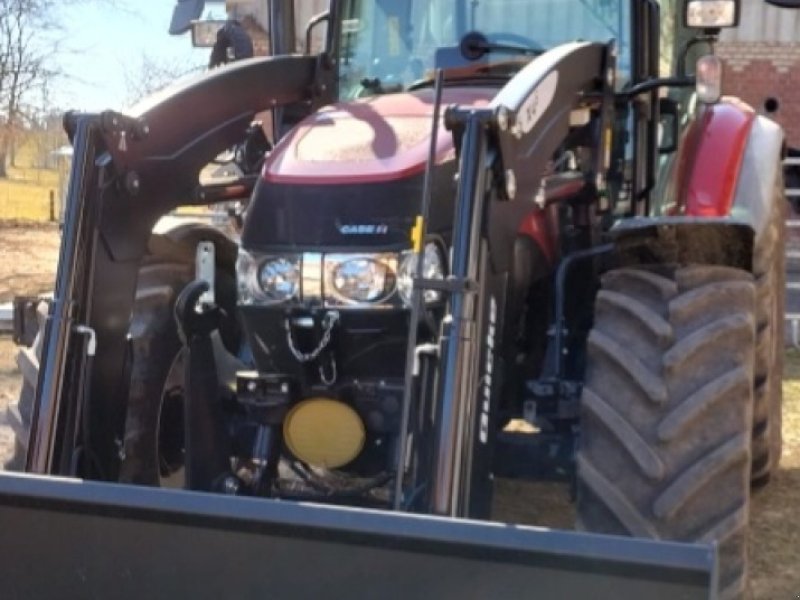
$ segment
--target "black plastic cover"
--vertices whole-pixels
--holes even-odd
[[[178,0],[174,8],[169,30],[170,35],[179,35],[187,32],[191,26],[191,22],[200,18],[205,4],[204,0]]]

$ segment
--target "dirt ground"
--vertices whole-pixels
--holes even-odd
[[[753,493],[751,521],[751,574],[753,598],[757,600],[778,600],[800,598],[800,352],[788,351],[784,392],[784,451],[780,470],[767,488]],[[51,291],[58,252],[58,229],[53,226],[25,226],[0,223],[0,303],[8,301],[16,294],[34,294]],[[552,484],[533,484],[501,480],[497,485],[496,512],[508,520],[561,528],[571,528],[573,519],[567,486]],[[12,441],[8,429],[2,426],[5,406],[17,397],[19,382],[14,359],[15,349],[9,338],[0,336],[0,458],[8,455]]]
[[[59,246],[58,226],[54,224],[29,225],[9,223],[0,223],[0,304],[10,301],[14,295],[35,294],[53,291],[54,271],[58,256]]]

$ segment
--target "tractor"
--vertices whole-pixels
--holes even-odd
[[[712,51],[720,29],[738,25],[740,3],[734,0],[336,0],[306,25],[306,39],[324,30],[322,51],[297,55],[295,2],[275,0],[269,3],[271,56],[237,61],[176,85],[128,111],[64,116],[75,151],[55,294],[34,349],[23,350],[31,364],[19,408],[26,473],[48,476],[0,475],[0,498],[12,538],[44,540],[51,527],[90,532],[92,552],[67,559],[51,579],[16,571],[9,579],[29,595],[49,589],[97,590],[108,584],[144,594],[150,572],[178,595],[220,589],[228,595],[375,595],[386,585],[403,581],[404,595],[517,596],[534,580],[548,597],[742,598],[746,592],[750,486],[765,486],[780,460],[784,212],[781,128],[740,101],[722,96],[722,64]],[[491,524],[494,479],[556,477],[569,481],[574,492],[577,534]],[[206,228],[176,237],[152,232],[159,217],[179,205],[203,205],[241,199],[241,235],[235,240]],[[201,170],[232,146],[241,174],[228,180],[202,181]],[[322,578],[297,577],[311,557]],[[122,572],[109,562],[122,551],[130,562]],[[225,554],[225,567],[192,568]],[[252,118],[270,110],[268,132]],[[157,555],[175,567],[154,568]]]

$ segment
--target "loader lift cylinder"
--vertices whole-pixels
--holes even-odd
[[[476,290],[479,277],[479,262],[486,194],[486,175],[487,145],[485,128],[492,115],[492,111],[480,110],[461,112],[451,108],[444,117],[447,123],[456,127],[464,126],[460,162],[460,174],[457,192],[453,236],[452,264],[450,281],[452,287],[447,314],[444,320],[442,342],[442,376],[438,394],[441,400],[438,410],[434,470],[432,476],[432,507],[435,514],[455,516],[465,516],[465,498],[460,494],[462,470],[461,466],[466,458],[463,454],[471,412],[469,404],[476,398],[474,386],[474,369],[478,368],[477,319],[478,300]]]
[[[569,130],[569,116],[576,100],[586,92],[605,92],[614,79],[605,77],[610,60],[610,45],[574,43],[543,54],[518,73],[484,109],[448,108],[444,122],[453,133],[459,154],[459,172],[454,215],[451,276],[442,290],[449,294],[448,308],[442,327],[437,395],[439,403],[434,434],[434,463],[431,478],[432,485],[431,512],[441,515],[479,517],[488,510],[484,498],[473,497],[480,478],[491,474],[476,470],[478,449],[489,457],[494,440],[492,419],[493,407],[478,406],[478,389],[482,328],[496,326],[484,318],[486,294],[482,283],[488,275],[481,256],[489,247],[500,253],[510,233],[490,226],[490,214],[497,203],[489,204],[490,197],[509,205],[502,219],[505,223],[518,224],[531,207],[525,201],[514,201],[518,187],[523,190],[539,183],[549,160]],[[606,92],[601,98],[607,103],[612,96]],[[490,482],[484,480],[482,487],[490,490]],[[491,384],[487,402],[491,404]],[[552,92],[545,91],[552,84]]]
[[[95,237],[90,234],[88,224],[95,207],[84,199],[96,197],[91,188],[97,184],[96,175],[98,167],[95,163],[99,135],[100,119],[95,115],[75,115],[68,113],[65,117],[65,126],[73,131],[75,154],[71,171],[61,248],[53,302],[45,327],[45,336],[37,386],[39,401],[35,403],[32,417],[29,447],[25,471],[39,473],[63,472],[63,466],[71,463],[72,456],[59,457],[57,452],[58,436],[68,435],[59,427],[63,417],[61,409],[62,403],[69,403],[76,392],[69,387],[76,384],[75,378],[64,378],[68,360],[77,360],[70,352],[74,325],[81,317],[75,312],[80,303],[77,297],[88,265],[82,264],[82,260],[93,253],[80,242],[88,239],[91,245]]]

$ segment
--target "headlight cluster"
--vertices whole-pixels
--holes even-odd
[[[328,254],[310,253],[276,256],[255,254],[240,249],[237,264],[237,282],[239,303],[246,305],[266,305],[294,302],[345,308],[381,307],[386,308],[406,306],[410,303],[417,260],[413,252],[389,253],[344,253]],[[428,243],[424,251],[424,278],[443,278],[445,274],[444,257],[436,244]],[[442,294],[430,290],[425,292],[425,300],[430,303],[439,301]]]
[[[411,251],[403,253],[398,276],[398,291],[405,304],[410,305],[413,291],[413,281],[418,265],[418,257]],[[438,245],[429,242],[424,246],[423,267],[422,278],[427,279],[443,279],[445,275],[444,259]],[[441,300],[441,292],[427,289],[424,293],[424,298],[427,303],[433,303]]]

